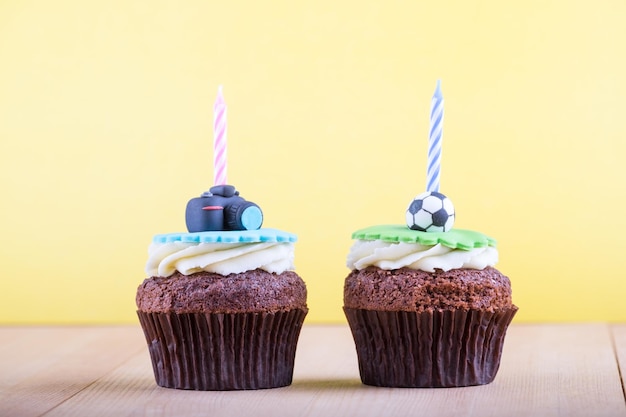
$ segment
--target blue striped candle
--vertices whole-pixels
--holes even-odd
[[[439,192],[440,175],[441,153],[443,126],[444,106],[444,102],[441,90],[440,80],[438,80],[434,94],[431,101],[429,141],[427,168],[427,186],[426,190],[430,192]]]

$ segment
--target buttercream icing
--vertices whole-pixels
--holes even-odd
[[[201,271],[211,272],[225,275],[259,269],[279,274],[285,271],[294,269],[294,243],[297,239],[295,235],[275,229],[258,229],[260,230],[226,231],[161,234],[154,237],[148,251],[148,259],[145,270],[149,276],[158,276],[167,277],[178,271],[185,275],[189,275]]]
[[[388,242],[380,240],[356,240],[351,248],[347,258],[347,266],[351,269],[361,270],[369,266],[374,266],[387,270],[398,269],[404,267],[432,272],[436,269],[447,271],[460,268],[481,269],[495,265],[498,260],[498,250],[492,246],[486,246],[467,250],[450,248],[439,243],[432,245],[423,245],[418,243],[396,242]]]

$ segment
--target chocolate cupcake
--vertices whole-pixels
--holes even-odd
[[[413,230],[401,225],[372,226],[354,233],[355,242],[348,257],[348,267],[352,270],[345,280],[344,291],[344,310],[355,341],[361,379],[364,384],[388,387],[458,387],[491,383],[498,371],[506,330],[518,308],[512,304],[510,280],[493,267],[498,256],[494,240],[477,232],[455,229],[448,232],[428,232]]]
[[[136,295],[137,313],[145,335],[157,385],[162,387],[198,390],[238,390],[282,387],[291,384],[297,342],[304,319],[308,311],[306,301],[307,293],[304,281],[293,270],[295,235],[274,229],[261,228],[262,214],[258,206],[242,199],[232,186],[218,186],[188,203],[186,217],[189,232],[157,235],[150,246],[146,272],[148,276],[139,287]]]
[[[439,80],[431,104],[426,190],[411,201],[405,213],[406,225],[387,225],[370,227],[353,233],[354,242],[346,264],[351,270],[344,285],[344,310],[354,338],[362,382],[369,385],[392,387],[458,387],[491,383],[495,377],[499,367],[506,330],[518,308],[512,304],[510,280],[493,267],[499,258],[495,240],[478,232],[453,228],[456,214],[451,200],[439,192],[440,165],[442,142],[444,102]]]

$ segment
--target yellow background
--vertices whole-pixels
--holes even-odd
[[[455,202],[458,227],[479,230],[498,239],[500,258],[498,268],[512,279],[514,302],[521,307],[516,321],[626,320],[625,241],[626,113],[626,3],[622,1],[406,1],[159,1],[1,0],[0,5],[0,323],[135,322],[134,294],[141,281],[149,242],[155,233],[183,231],[185,202],[212,186],[212,108],[218,85],[223,84],[229,112],[229,181],[264,209],[265,225],[297,233],[296,269],[309,285],[309,322],[342,322],[342,289],[351,232],[367,225],[404,222],[404,210],[413,197],[424,190],[429,106],[437,78],[442,80],[445,111],[441,190]]]

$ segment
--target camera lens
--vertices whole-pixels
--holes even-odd
[[[261,209],[254,203],[245,200],[244,202],[231,204],[228,208],[226,215],[226,220],[228,227],[232,230],[255,230],[261,227],[263,220],[263,215]]]

